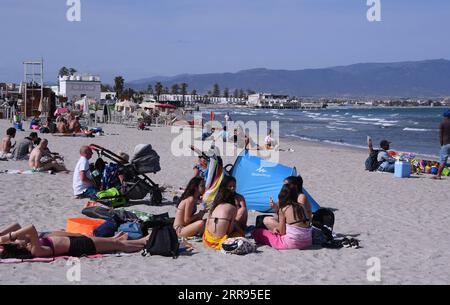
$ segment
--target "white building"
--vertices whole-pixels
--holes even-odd
[[[59,94],[73,101],[78,100],[84,96],[94,99],[98,101],[101,99],[101,82],[99,76],[87,75],[79,75],[75,74],[77,75],[59,77]]]
[[[255,93],[257,94],[252,94],[248,96],[248,99],[247,104],[253,106],[259,106],[266,105],[270,106],[277,105],[282,105],[287,103],[289,97],[286,95],[275,95],[268,93]]]
[[[117,94],[116,92],[106,91],[105,92],[101,92],[101,96],[100,99],[102,100],[106,100],[109,95],[109,98],[114,100],[115,99]]]

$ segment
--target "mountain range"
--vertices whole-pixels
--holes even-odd
[[[170,88],[175,83],[180,84],[184,82],[188,84],[188,93],[195,89],[200,95],[212,90],[214,83],[218,84],[221,90],[228,87],[231,95],[235,89],[249,89],[260,92],[308,97],[359,97],[363,96],[382,97],[434,97],[450,95],[450,61],[445,59],[431,60],[390,63],[362,63],[345,66],[339,66],[326,68],[295,70],[276,70],[261,68],[245,70],[234,73],[184,74],[169,77],[165,76],[155,76],[126,83],[126,86],[138,90],[146,90],[149,84],[153,85],[159,81]]]

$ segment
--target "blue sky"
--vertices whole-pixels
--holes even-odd
[[[62,66],[75,67],[78,71],[99,74],[105,82],[110,82],[115,75],[123,75],[127,81],[155,75],[174,75],[184,73],[233,72],[245,69],[261,67],[273,69],[298,69],[324,67],[364,62],[384,62],[443,58],[450,59],[450,0],[381,0],[383,21],[371,23],[366,18],[368,7],[365,0],[129,0],[81,0],[81,22],[69,22],[65,19],[68,8],[65,0],[2,0],[0,6],[0,24],[2,41],[0,51],[0,81],[20,81],[23,73],[22,61],[44,57],[47,82],[55,80],[58,69]]]

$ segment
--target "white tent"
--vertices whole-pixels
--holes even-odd
[[[152,102],[143,102],[139,104],[139,107],[144,109],[146,108],[151,109],[155,109],[157,104],[158,103]]]
[[[125,109],[131,110],[132,111],[137,108],[137,104],[131,101],[127,100],[123,101],[122,101],[115,104],[115,107],[116,111],[121,111]]]

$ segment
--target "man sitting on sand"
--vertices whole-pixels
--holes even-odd
[[[17,160],[27,159],[29,155],[32,151],[33,150],[35,141],[39,138],[36,132],[31,132],[29,136],[24,138],[24,139],[17,143],[16,147],[14,151],[14,159]]]
[[[34,172],[53,171],[58,172],[63,171],[67,171],[64,165],[59,163],[51,158],[45,157],[48,151],[48,139],[42,139],[37,147],[34,148],[30,155],[29,161],[29,165],[30,169]]]
[[[390,142],[384,139],[380,141],[380,147],[382,149],[378,152],[377,159],[379,165],[377,170],[383,172],[387,172],[394,173],[395,165],[395,158],[389,156],[388,151],[390,147]],[[373,147],[372,140],[370,137],[368,140],[369,153],[371,154],[374,152]]]
[[[76,165],[73,176],[73,187],[74,195],[78,198],[87,198],[96,193],[96,189],[94,185],[93,179],[89,167],[89,161],[93,154],[92,149],[88,146],[82,146],[80,149],[80,158]]]
[[[12,128],[8,128],[6,132],[6,136],[2,139],[0,153],[0,160],[4,160],[12,158],[12,154],[11,149],[15,146],[11,144],[11,139],[15,137],[16,133],[16,129],[11,127]]]
[[[441,148],[440,153],[440,166],[437,175],[432,178],[437,179],[441,179],[442,172],[448,160],[450,153],[450,109],[446,109],[444,113],[444,118],[442,122],[439,127],[439,136]]]

